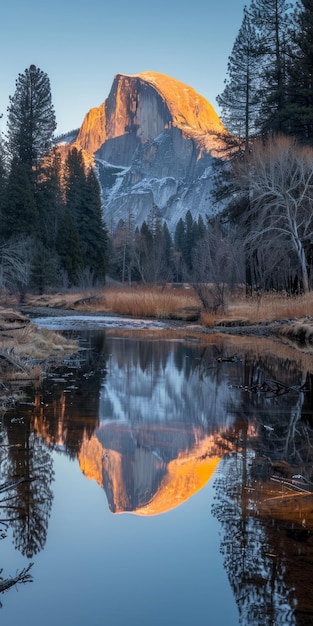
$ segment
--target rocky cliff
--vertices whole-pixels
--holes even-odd
[[[211,194],[213,160],[218,154],[222,136],[225,130],[218,116],[210,104],[190,87],[165,75],[152,72],[146,72],[136,75],[116,75],[108,98],[100,107],[92,109],[87,113],[75,142],[77,146],[95,159],[102,188],[106,223],[110,230],[115,228],[121,219],[127,219],[131,216],[136,225],[141,225],[153,208],[173,231],[177,222],[189,209],[195,219],[200,214],[211,214],[213,210]]]

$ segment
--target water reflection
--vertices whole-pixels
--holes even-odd
[[[312,364],[310,358],[303,363],[291,350],[280,356],[270,343],[263,343],[256,353],[255,346],[234,344],[233,340],[217,339],[205,345],[191,337],[189,341],[168,341],[115,336],[95,331],[80,334],[82,350],[78,357],[57,373],[48,377],[37,391],[30,390],[29,403],[6,415],[2,423],[1,469],[3,482],[15,482],[7,491],[8,502],[1,504],[2,521],[13,529],[14,544],[21,553],[30,558],[44,548],[53,498],[52,450],[58,449],[71,459],[78,459],[82,472],[104,489],[110,510],[114,513],[130,512],[142,516],[151,516],[170,511],[188,499],[214,475],[216,496],[212,514],[219,520],[221,531],[221,547],[225,568],[237,602],[242,624],[303,625],[313,620],[313,600],[309,585],[313,572],[313,469]]]
[[[221,441],[220,432],[228,428],[233,422],[225,411],[217,410],[227,392],[227,380],[218,385],[216,380],[202,381],[195,366],[198,358],[198,350],[183,344],[172,345],[171,349],[165,341],[147,342],[143,340],[120,339],[110,342],[109,372],[100,388],[99,424],[91,438],[86,435],[79,456],[80,465],[86,475],[97,480],[105,489],[111,512],[131,511],[141,515],[151,515],[167,511],[184,501],[204,485],[212,474],[226,445]]]

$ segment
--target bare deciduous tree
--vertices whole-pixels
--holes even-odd
[[[309,250],[313,242],[313,152],[312,148],[301,146],[292,138],[284,136],[275,136],[268,139],[265,144],[261,139],[255,142],[252,150],[241,163],[237,164],[236,174],[240,186],[245,193],[249,193],[250,203],[241,219],[246,235],[246,244],[251,250],[260,251],[266,249],[276,250],[278,255],[287,255],[293,262],[301,280],[303,291],[307,291],[309,287],[308,260]]]

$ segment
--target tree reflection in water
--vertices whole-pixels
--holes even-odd
[[[7,516],[13,531],[14,542],[17,549],[25,556],[30,558],[42,549],[46,541],[48,522],[52,506],[53,494],[51,484],[53,480],[53,465],[51,452],[42,439],[37,437],[33,429],[31,416],[16,418],[7,416],[4,421],[7,435],[7,456],[2,466],[8,481],[14,481],[15,486],[11,492],[10,505],[7,505]],[[19,420],[17,428],[14,419]]]
[[[236,453],[231,453],[223,458],[218,470],[215,482],[216,498],[212,511],[221,524],[221,551],[224,557],[224,563],[238,606],[242,624],[252,626],[283,626],[289,624],[300,626],[312,623],[313,601],[309,586],[313,573],[313,484],[312,480],[313,438],[311,399],[312,377],[300,371],[296,362],[290,362],[283,368],[278,358],[267,356],[265,368],[258,358],[244,360],[244,383],[239,384],[242,391],[242,402],[240,408],[229,405],[227,410],[237,416],[233,431],[227,434],[235,445]]]
[[[7,412],[0,425],[0,539],[5,540],[11,527],[15,548],[29,560],[45,547],[53,499],[52,485],[54,478],[52,451],[60,442],[70,458],[77,458],[85,434],[91,436],[98,422],[99,385],[104,376],[103,368],[106,362],[105,335],[94,337],[91,346],[89,338],[84,339],[87,347],[77,359],[70,362],[66,369],[67,375],[57,383],[57,372],[47,379],[46,383],[42,389],[30,390],[31,402],[27,402]],[[14,576],[2,577],[0,572],[0,594],[12,587],[33,580],[30,570],[32,563],[29,564]],[[66,402],[70,398],[73,411],[70,415],[66,411]],[[87,418],[84,406],[90,406],[92,419]],[[75,377],[75,385],[71,387],[70,383]],[[61,374],[65,374],[64,367]]]
[[[213,507],[213,513],[219,521],[221,526],[221,551],[224,557],[224,564],[237,603],[242,624],[253,626],[265,626],[270,625],[281,626],[289,624],[295,624],[293,612],[293,608],[296,600],[294,590],[289,587],[285,579],[286,568],[267,534],[267,526],[262,519],[258,518],[255,511],[243,510],[242,501],[243,491],[246,487],[242,482],[246,469],[247,459],[242,455],[228,455],[223,460],[215,482],[216,496],[216,503]]]
[[[112,511],[129,511],[147,515],[170,509],[162,497],[176,484],[185,489],[183,478],[191,485],[196,471],[205,466],[208,459],[223,457],[216,474],[214,514],[219,521],[221,529],[221,549],[230,583],[239,608],[242,625],[261,626],[312,623],[313,601],[309,587],[313,572],[313,497],[312,492],[313,475],[312,362],[305,366],[290,352],[281,356],[268,344],[256,353],[255,345],[246,347],[225,338],[212,340],[212,344],[203,345],[199,342],[168,342],[109,338],[103,332],[82,334],[83,351],[77,362],[69,362],[68,367],[47,378],[32,397],[34,404],[22,407],[20,411],[8,413],[3,421],[2,480],[15,479],[17,483],[10,495],[6,519],[13,529],[14,543],[21,553],[29,558],[44,547],[52,501],[52,450],[61,449],[71,459],[77,458],[85,475],[96,479],[105,490]]]

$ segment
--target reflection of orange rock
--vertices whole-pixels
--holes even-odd
[[[85,439],[82,445],[78,458],[81,469],[88,479],[95,480],[103,488],[103,465],[109,466],[109,472],[111,480],[110,490],[115,494],[115,504],[118,510],[124,510],[128,508],[129,499],[125,490],[122,471],[122,456],[118,451],[104,449],[97,437],[93,436],[89,439]]]
[[[160,514],[168,511],[178,506],[187,500],[198,491],[201,490],[213,475],[221,458],[215,456],[211,457],[208,456],[202,457],[190,455],[184,456],[182,455],[170,462],[168,466],[168,472],[161,484],[159,489],[151,501],[146,505],[134,511],[135,514],[143,516],[150,516]]]
[[[103,448],[100,442],[96,437],[93,436],[89,439],[85,439],[82,445],[78,458],[81,470],[87,477],[92,480],[96,480],[100,486],[103,486],[102,481],[102,462]]]
[[[87,478],[96,480],[101,487],[105,487],[111,510],[117,513],[130,512],[142,516],[150,516],[160,514],[170,510],[180,505],[203,487],[212,476],[221,458],[216,453],[216,445],[213,436],[207,437],[191,449],[180,453],[177,458],[170,461],[167,465],[158,482],[154,483],[152,476],[147,477],[147,487],[155,483],[155,491],[148,493],[146,502],[138,501],[128,489],[133,489],[138,492],[142,486],[142,473],[157,472],[159,466],[165,465],[156,460],[152,452],[133,456],[131,461],[132,471],[131,478],[129,473],[130,469],[126,462],[126,456],[115,450],[104,448],[95,435],[83,442],[78,458],[81,469]],[[147,463],[142,465],[142,457],[146,455],[150,456],[154,463]]]

